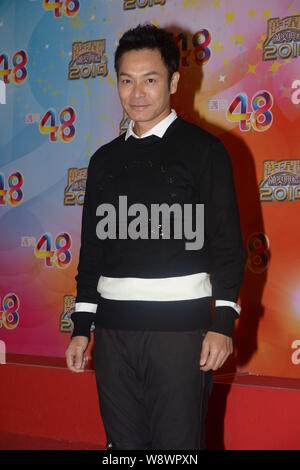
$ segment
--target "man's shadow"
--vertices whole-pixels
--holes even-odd
[[[219,375],[227,374],[227,383],[222,386],[215,386],[209,401],[206,431],[208,449],[224,449],[224,421],[227,397],[238,368],[247,370],[247,365],[257,350],[257,340],[258,324],[264,313],[264,308],[262,304],[262,297],[267,275],[267,264],[265,260],[271,258],[267,245],[264,249],[266,240],[259,195],[259,183],[256,177],[254,159],[242,133],[234,132],[234,123],[231,133],[209,120],[213,113],[209,114],[198,109],[196,101],[197,96],[201,97],[201,90],[205,69],[210,64],[209,60],[202,66],[198,63],[201,56],[200,52],[195,52],[193,44],[193,37],[196,31],[192,32],[187,30],[183,31],[180,27],[173,25],[169,29],[177,38],[182,50],[181,55],[180,72],[181,76],[176,94],[171,95],[171,104],[180,116],[187,120],[196,124],[212,133],[220,139],[228,150],[232,162],[243,240],[248,253],[248,260],[245,268],[243,282],[240,293],[241,315],[236,325],[233,337],[234,345],[234,352],[228,359],[223,367],[215,375],[215,383],[222,380]],[[211,83],[216,83],[216,75],[222,75],[222,68],[211,79]],[[214,99],[213,93],[206,91],[207,101]],[[215,112],[223,112],[225,117],[226,108]],[[249,132],[255,132],[251,128]]]

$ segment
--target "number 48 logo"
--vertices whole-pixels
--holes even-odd
[[[267,90],[261,90],[254,94],[251,101],[252,112],[247,110],[248,106],[248,98],[246,93],[239,93],[234,99],[228,108],[226,114],[226,119],[231,122],[239,122],[240,131],[249,131],[252,126],[255,131],[262,132],[268,130],[271,126],[273,122],[273,113],[270,111],[273,105],[273,96]],[[239,107],[239,111],[233,112],[238,109]]]
[[[63,11],[66,16],[71,17],[77,14],[79,10],[80,6],[80,4],[79,0],[56,0],[52,1],[48,0],[44,0],[43,4],[44,8],[44,9],[49,11],[54,10],[54,15],[58,18],[62,16],[62,14],[61,9],[64,8],[64,11]]]

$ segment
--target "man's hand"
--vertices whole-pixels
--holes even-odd
[[[200,359],[200,368],[202,371],[215,370],[219,369],[224,364],[228,357],[233,351],[233,345],[232,338],[228,336],[219,333],[208,331],[203,341],[201,354]]]
[[[87,347],[89,342],[88,338],[85,336],[74,336],[71,340],[67,349],[65,353],[67,366],[70,371],[75,372],[84,372],[84,366],[85,368],[87,358],[84,358],[83,354]]]

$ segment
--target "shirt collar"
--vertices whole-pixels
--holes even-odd
[[[134,121],[130,120],[126,133],[125,138],[126,141],[130,136],[132,136],[139,139],[142,138],[147,137],[151,135],[155,135],[161,138],[162,138],[167,129],[172,122],[177,118],[177,114],[175,110],[175,109],[172,108],[170,114],[162,120],[152,128],[140,136],[136,135],[133,130],[134,125]]]

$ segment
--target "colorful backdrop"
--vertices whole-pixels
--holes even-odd
[[[181,83],[172,104],[180,115],[214,133],[223,141],[232,158],[244,240],[249,256],[239,301],[243,309],[235,331],[235,351],[225,367],[256,374],[300,377],[300,252],[299,248],[300,150],[299,130],[300,120],[300,0],[60,0],[0,0],[0,166],[0,363],[6,355],[20,354],[28,356],[64,357],[72,326],[69,317],[74,307],[75,282],[80,244],[81,216],[88,161],[94,151],[126,130],[128,121],[122,110],[117,92],[113,58],[118,39],[128,28],[147,21],[173,31],[181,49]]]

